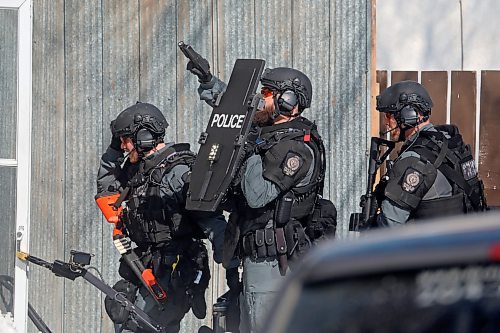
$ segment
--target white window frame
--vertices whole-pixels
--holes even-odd
[[[17,167],[16,198],[16,228],[17,234],[22,233],[20,241],[20,250],[29,253],[30,200],[31,176],[31,130],[32,108],[32,0],[0,0],[0,9],[13,9],[18,11],[18,49],[17,58],[18,62],[17,75],[18,82],[17,89],[17,120],[16,153],[16,159],[0,159],[0,166]],[[15,268],[14,305],[14,320],[17,332],[26,332],[27,328],[28,298],[28,265],[16,258]]]

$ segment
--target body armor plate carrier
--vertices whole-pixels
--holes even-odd
[[[161,196],[161,189],[163,176],[171,171],[175,166],[183,164],[189,166],[193,163],[195,156],[189,149],[189,144],[175,144],[161,152],[151,160],[147,160],[141,164],[138,172],[128,183],[124,191],[129,193],[126,199],[126,207],[123,214],[122,219],[128,235],[137,244],[145,245],[149,244],[158,246],[175,238],[193,235],[197,232],[193,228],[193,224],[186,221],[186,217],[183,198]]]
[[[444,175],[453,188],[452,197],[421,201],[420,205],[412,213],[412,218],[418,219],[439,216],[482,211],[488,208],[486,202],[484,195],[484,187],[482,182],[479,178],[469,145],[464,144],[462,137],[459,133],[457,127],[453,125],[445,125],[441,126],[436,126],[437,131],[423,131],[409,149],[419,154],[422,162],[431,164]],[[449,133],[450,138],[447,138],[443,132]],[[403,146],[402,151],[406,148]]]

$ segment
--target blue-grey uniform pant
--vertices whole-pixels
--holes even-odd
[[[269,258],[265,260],[261,259],[257,260],[246,257],[243,261],[243,292],[240,299],[241,318],[240,327],[240,333],[260,332],[274,302],[278,291],[286,277],[280,275],[277,258]],[[290,272],[287,269],[287,274]]]
[[[184,291],[173,292],[169,293],[167,290],[167,299],[163,304],[163,310],[161,311],[153,298],[146,289],[147,288],[141,286],[135,302],[135,305],[146,313],[161,325],[166,328],[166,333],[177,333],[180,329],[180,323],[184,316],[190,309],[189,301]],[[130,333],[131,332],[150,332],[152,331],[138,329],[136,330],[132,330],[125,328],[118,327],[116,332]],[[168,285],[169,276],[160,279],[159,283],[163,285]]]

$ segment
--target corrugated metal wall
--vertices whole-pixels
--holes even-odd
[[[60,258],[68,259],[70,248],[95,253],[93,263],[110,283],[115,282],[118,256],[111,243],[111,227],[104,222],[94,203],[95,176],[100,156],[110,140],[109,123],[121,110],[138,100],[154,103],[164,112],[170,124],[167,134],[169,140],[191,142],[196,151],[199,133],[205,128],[211,110],[197,98],[197,80],[185,70],[186,61],[177,48],[177,41],[184,40],[209,59],[213,69],[222,79],[228,80],[236,58],[264,58],[269,67],[292,66],[305,72],[311,79],[314,89],[312,108],[304,114],[316,121],[327,145],[329,164],[325,194],[335,202],[339,210],[339,237],[346,237],[348,213],[357,209],[358,198],[365,186],[365,158],[367,137],[370,46],[370,4],[363,0],[176,0],[34,0],[33,21],[33,159],[31,235],[30,248],[32,253],[49,260]],[[100,293],[82,281],[71,282],[57,278],[33,266],[30,272],[30,301],[55,332],[112,332],[112,325],[105,314]],[[189,315],[183,323],[183,332],[195,332],[202,322]],[[216,275],[210,295],[220,293],[224,280]]]

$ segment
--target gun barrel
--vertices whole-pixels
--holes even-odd
[[[200,70],[203,75],[209,75],[210,71],[210,67],[208,61],[204,58],[198,53],[188,44],[187,44],[182,41],[181,40],[178,44],[178,45],[183,54],[189,59],[198,70]]]

